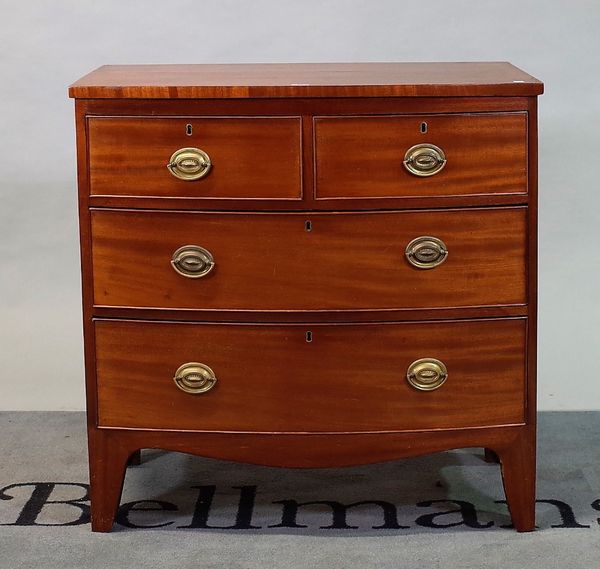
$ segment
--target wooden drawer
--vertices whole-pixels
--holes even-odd
[[[148,117],[89,117],[88,121],[90,190],[92,195],[176,197],[239,199],[301,199],[301,117],[275,117],[271,118],[249,117],[196,117],[170,118]],[[210,170],[203,178],[191,181],[178,179],[166,168],[175,150],[189,147],[198,148],[206,152],[211,162]],[[192,133],[188,135],[188,124]]]
[[[272,311],[443,308],[526,304],[526,207],[411,212],[310,214],[211,213],[92,210],[93,300],[97,306]],[[175,271],[171,264],[173,254],[184,245],[196,245],[208,250],[214,257],[214,269],[204,278],[186,278]],[[405,257],[406,246],[418,236],[435,236],[445,243],[448,253],[446,261],[432,269],[414,268]]]
[[[390,324],[338,325],[241,325],[99,321],[95,322],[99,425],[115,427],[235,431],[337,432],[455,428],[522,423],[524,419],[526,319],[520,319]],[[447,381],[434,391],[421,391],[408,384],[406,372],[413,360],[435,357],[447,366]],[[179,390],[173,379],[178,368],[187,362],[199,362],[211,367],[217,379],[215,386],[203,394],[191,394]],[[306,342],[307,329],[312,332],[312,342]]]
[[[363,198],[469,196],[492,194],[527,194],[527,113],[511,113],[395,116],[319,117],[314,118],[315,135],[316,199]],[[403,165],[406,152],[413,146],[426,143],[442,148],[446,159],[446,166],[433,176],[421,177],[411,174]]]

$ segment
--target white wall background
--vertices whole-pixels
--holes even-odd
[[[83,409],[84,401],[76,195],[73,105],[67,97],[67,84],[101,64],[171,63],[509,60],[546,82],[546,93],[540,100],[540,255],[539,401],[541,409],[600,409],[600,381],[596,370],[600,349],[600,178],[597,168],[600,143],[600,4],[597,0],[429,0],[425,1],[367,0],[188,0],[65,0],[0,1],[0,409],[29,410]]]

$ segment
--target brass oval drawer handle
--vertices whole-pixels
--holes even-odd
[[[432,358],[423,358],[412,362],[408,368],[406,377],[409,384],[421,391],[431,391],[437,389],[443,385],[447,379],[448,375],[447,369],[444,363],[439,360]]]
[[[202,247],[194,245],[185,245],[176,250],[172,255],[171,264],[175,271],[181,275],[188,278],[200,278],[206,276],[213,270],[215,263],[213,256],[208,250]]]
[[[179,389],[187,393],[194,394],[202,394],[212,389],[215,385],[217,381],[215,374],[211,368],[204,364],[196,362],[189,362],[180,366],[177,370],[174,377],[174,382]]]
[[[405,155],[403,163],[405,168],[412,174],[421,177],[426,177],[434,175],[440,172],[445,166],[447,161],[443,150],[435,145],[427,143],[415,145],[408,149]]]
[[[178,150],[173,153],[167,165],[169,172],[177,178],[186,181],[191,181],[200,179],[208,174],[212,166],[210,158],[206,152],[197,148],[186,147]]]
[[[407,246],[405,251],[405,255],[410,264],[421,269],[431,269],[443,263],[448,258],[448,250],[444,242],[438,238],[430,236],[421,236],[412,240]]]

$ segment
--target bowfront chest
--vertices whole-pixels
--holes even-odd
[[[544,88],[538,80],[507,63],[355,64],[105,66],[70,86],[76,113],[92,523],[94,531],[111,530],[128,461],[142,448],[161,448],[228,460],[284,467],[333,467],[378,462],[463,447],[482,447],[501,461],[505,491],[514,525],[520,532],[534,529],[536,396],[537,98]]]

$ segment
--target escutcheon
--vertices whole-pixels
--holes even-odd
[[[431,236],[419,236],[411,241],[407,246],[405,250],[406,257],[410,264],[419,269],[431,269],[443,263],[446,259],[448,255],[448,250],[445,244],[441,239]]]
[[[408,368],[406,377],[410,385],[422,391],[432,391],[437,389],[443,385],[447,379],[448,375],[447,368],[443,362],[434,358],[423,358],[412,362]]]
[[[204,364],[196,362],[189,362],[180,366],[175,373],[174,382],[179,389],[187,393],[194,394],[200,394],[205,393],[213,388],[217,381],[216,375],[210,367]]]
[[[434,175],[440,172],[445,166],[447,161],[443,150],[435,145],[426,143],[415,145],[408,149],[405,155],[403,163],[408,172],[419,177],[426,177]]]
[[[176,250],[172,255],[171,264],[175,271],[179,274],[187,278],[200,278],[206,276],[213,270],[215,263],[213,255],[206,249],[202,247],[194,245],[184,245]]]
[[[197,148],[187,147],[179,149],[173,153],[167,165],[169,172],[177,178],[186,181],[192,181],[200,179],[208,174],[212,165],[209,155],[204,151]]]

